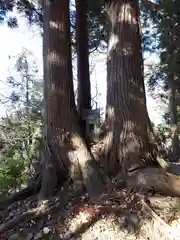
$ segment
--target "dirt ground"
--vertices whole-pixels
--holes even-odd
[[[72,189],[61,192],[49,202],[42,202],[39,206],[35,197],[13,203],[5,209],[0,212],[0,240],[17,240],[60,239],[68,239],[73,240],[77,239],[90,240],[98,240],[123,239],[156,240],[160,239],[165,240],[176,240],[180,239],[180,198],[165,197],[158,195],[144,199],[143,195],[129,192],[125,189],[120,192],[115,191],[101,196],[95,201],[90,200],[87,194],[81,195],[77,193],[72,193]]]

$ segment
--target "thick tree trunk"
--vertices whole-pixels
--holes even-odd
[[[107,133],[104,142],[105,154],[107,160],[105,164],[108,170],[114,171],[116,164],[122,167],[123,172],[126,176],[127,171],[140,166],[141,165],[153,162],[154,158],[153,154],[153,144],[151,144],[148,132],[148,115],[147,110],[143,75],[142,60],[141,44],[139,24],[139,8],[137,0],[106,0],[106,7],[109,29],[109,37],[107,63],[107,98],[106,121],[106,129]]]
[[[85,109],[91,109],[91,86],[90,82],[89,63],[89,48],[88,39],[87,18],[87,4],[86,0],[76,0],[76,37],[77,55],[78,77],[78,108],[81,125],[82,132],[85,137],[86,123],[82,118],[82,110]]]
[[[165,194],[179,196],[180,194],[179,188],[180,180],[176,175],[166,173],[163,169],[154,168],[148,166],[153,164],[164,165],[161,161],[156,158],[156,151],[155,143],[151,142],[150,135],[153,135],[153,130],[147,113],[145,91],[143,75],[141,44],[139,26],[139,9],[137,0],[106,0],[106,7],[109,24],[109,40],[107,66],[107,96],[106,129],[106,134],[102,148],[102,152],[106,158],[106,165],[108,170],[112,167],[112,172],[117,164],[122,167],[122,172],[126,178],[127,187],[131,187],[135,190],[153,190]]]
[[[175,52],[174,43],[174,37],[173,39],[174,34],[175,33],[171,32],[170,33],[168,36],[168,41],[169,43],[167,49],[167,57],[166,62],[168,69],[168,77],[169,97],[169,109],[170,117],[171,137],[172,143],[171,148],[171,152],[172,154],[171,159],[172,161],[176,161],[178,160],[180,151],[179,144],[178,128],[177,109],[177,104],[176,100],[177,86],[175,80],[176,73],[174,69],[174,60],[172,56],[174,56],[174,50]]]
[[[177,115],[177,111],[176,94],[176,85],[174,79],[174,74],[169,74],[169,106],[170,118],[171,130],[172,148],[171,147],[172,155],[171,160],[173,161],[177,161],[179,158],[180,149],[179,148],[179,139],[178,132]]]
[[[46,0],[44,3],[44,33],[43,37],[44,61],[44,105],[45,141],[45,147],[42,158],[43,162],[43,169],[41,193],[40,194],[41,198],[48,198],[53,194],[53,190],[56,186],[67,174],[66,170],[70,170],[69,174],[75,183],[80,183],[80,188],[83,178],[83,184],[89,192],[91,194],[98,192],[102,189],[103,185],[98,173],[95,162],[88,150],[82,138],[81,138],[77,112],[75,106],[73,86],[71,52],[69,13],[69,0],[56,0],[50,1]]]

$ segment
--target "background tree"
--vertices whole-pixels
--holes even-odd
[[[177,9],[179,2],[174,1],[172,5],[170,1],[162,1],[161,5],[163,9],[155,14],[151,14],[152,19],[155,26],[156,34],[156,38],[158,42],[158,50],[160,53],[160,64],[155,69],[149,80],[149,85],[153,93],[157,88],[161,88],[161,93],[160,97],[164,99],[165,103],[169,105],[169,110],[164,116],[166,123],[170,126],[171,130],[171,138],[172,142],[169,156],[172,161],[177,161],[179,154],[179,141],[178,126],[179,118],[178,120],[179,90],[179,86],[178,82],[179,76],[179,46],[178,41],[180,36],[179,31],[179,16],[176,9]]]
[[[86,122],[83,118],[83,110],[86,109],[91,109],[91,85],[90,81],[89,64],[89,43],[88,36],[87,19],[88,9],[87,2],[83,0],[76,0],[76,42],[77,58],[78,86],[78,90],[77,105],[80,119],[83,136],[85,136],[86,126]]]
[[[29,23],[33,23],[40,24],[42,27],[42,8],[40,2],[36,0],[31,1],[25,0],[15,0],[5,1],[1,0],[0,3],[0,22],[2,23],[6,22],[10,27],[16,27],[18,26],[18,22],[16,17],[14,16],[13,15],[15,9],[21,14],[27,17]],[[11,12],[12,16],[9,15]]]
[[[11,91],[10,90],[9,96],[1,96],[1,100],[6,106],[8,108],[6,117],[1,118],[0,123],[1,135],[0,133],[1,171],[0,177],[1,179],[1,193],[7,194],[9,191],[13,191],[22,188],[22,184],[27,185],[29,181],[35,173],[35,166],[38,161],[38,157],[42,142],[41,130],[42,120],[42,79],[38,79],[38,71],[35,62],[32,62],[33,57],[27,49],[25,49],[16,57],[11,59],[11,61],[15,61],[15,70],[11,71],[6,83]]]

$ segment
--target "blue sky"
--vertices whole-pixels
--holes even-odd
[[[32,52],[37,64],[40,71],[42,74],[42,40],[40,36],[39,31],[36,27],[29,28],[24,18],[18,16],[19,28],[15,29],[10,29],[5,25],[0,26],[1,37],[0,52],[0,93],[4,95],[11,90],[5,85],[3,83],[9,75],[9,72],[12,67],[12,61],[9,60],[9,56],[15,56],[21,53],[23,48],[25,48]],[[96,90],[95,86],[97,85],[99,94],[96,99],[101,108],[105,108],[106,92],[106,55],[101,54],[101,55],[91,56],[90,61],[93,67],[93,71],[91,76],[92,88],[92,95],[95,96],[96,94]],[[149,114],[154,123],[157,124],[161,122],[161,117],[160,115],[161,111],[158,107],[158,102],[147,94],[147,105]],[[154,54],[153,56],[146,56],[146,62],[151,63],[158,60]],[[6,110],[3,105],[0,105],[0,116],[4,115]]]

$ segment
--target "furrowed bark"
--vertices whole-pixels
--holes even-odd
[[[142,62],[142,56],[139,23],[139,10],[138,1],[122,0],[106,0],[106,10],[108,19],[109,33],[108,53],[107,64],[107,97],[106,120],[106,127],[107,133],[103,145],[104,155],[106,156],[106,160],[105,164],[107,169],[113,172],[118,164],[122,169],[125,176],[128,170],[137,166],[149,164],[153,164],[154,160],[154,146],[151,144],[148,132],[148,115],[146,105],[146,101],[144,84]]]
[[[89,152],[81,135],[78,116],[75,104],[72,74],[71,44],[70,37],[69,0],[55,0],[50,3],[48,1],[44,1],[44,35],[43,39],[44,47],[44,91],[45,113],[44,117],[45,129],[45,148],[43,154],[43,173],[42,178],[41,199],[50,197],[53,193],[53,189],[66,177],[68,176],[74,180],[76,186],[82,187],[82,183],[91,195],[104,189],[102,180],[99,176],[98,168],[94,160]]]

